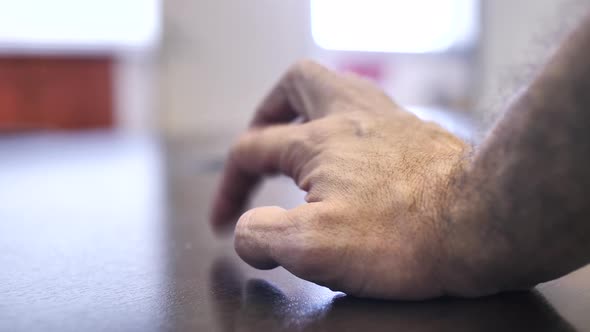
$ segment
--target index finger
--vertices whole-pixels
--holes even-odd
[[[341,91],[343,79],[340,75],[310,60],[303,60],[298,62],[287,71],[258,108],[251,123],[251,128],[267,127],[290,122],[297,118],[301,118],[305,121],[313,120],[327,115],[330,110],[329,105]],[[245,206],[252,191],[261,182],[261,176],[269,173],[268,169],[251,167],[242,159],[230,158],[226,161],[222,178],[214,203],[211,219],[213,226],[218,229],[231,222]],[[279,135],[272,135],[275,141],[270,144],[253,144],[259,148],[252,151],[266,151],[262,146],[275,146],[274,150],[281,150],[280,145],[287,141]],[[263,139],[261,135],[257,135],[259,140]],[[252,157],[247,159],[253,161]]]
[[[264,128],[253,129],[246,133],[234,144],[229,157],[224,167],[223,176],[216,194],[210,221],[213,227],[218,230],[229,224],[233,224],[244,208],[253,189],[259,181],[262,175],[280,172],[297,179],[296,174],[300,164],[307,159],[306,154],[309,149],[305,147],[306,136],[311,124],[298,124],[296,125],[276,125]]]
[[[342,77],[338,74],[311,60],[301,60],[292,66],[283,76],[256,110],[251,126],[256,127],[265,126],[280,123],[288,123],[299,117],[306,121],[322,117],[329,111],[327,105],[338,91],[338,85],[341,85]]]

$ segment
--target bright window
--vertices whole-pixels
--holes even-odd
[[[441,52],[456,47],[464,47],[473,42],[477,34],[478,18],[478,0],[311,0],[311,16],[313,38],[320,47],[331,50],[409,53]]]
[[[160,30],[160,0],[0,0],[0,48],[68,48],[83,49],[143,48],[152,46],[158,41]]]

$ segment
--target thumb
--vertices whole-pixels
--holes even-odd
[[[282,208],[273,206],[256,208],[248,211],[241,216],[238,221],[236,227],[234,243],[235,249],[239,256],[247,263],[256,268],[263,269],[271,269],[278,266],[280,257],[276,257],[275,253],[281,251],[281,247],[286,246],[290,236],[297,232],[297,228],[288,215],[288,211]]]

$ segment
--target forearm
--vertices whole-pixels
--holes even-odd
[[[484,267],[485,271],[476,283],[489,284],[487,278],[512,273],[521,274],[502,285],[496,285],[501,288],[519,288],[555,278],[590,262],[590,46],[590,18],[587,18],[566,41],[532,84],[520,93],[486,141],[476,153],[465,174],[458,178],[448,222],[461,226],[457,232],[468,232],[482,224],[490,225],[484,229],[478,229],[479,236],[472,241],[452,244],[452,251],[475,250],[471,261],[457,261],[458,266],[472,268]],[[496,257],[518,257],[514,260],[500,259]]]

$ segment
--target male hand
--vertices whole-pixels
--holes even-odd
[[[444,217],[448,206],[450,183],[464,168],[464,158],[468,145],[436,124],[424,122],[404,110],[369,82],[355,76],[339,75],[313,62],[304,61],[292,66],[257,111],[250,128],[236,143],[226,164],[221,185],[215,200],[212,222],[215,228],[231,225],[242,211],[251,192],[263,175],[282,173],[292,177],[298,186],[307,193],[305,204],[291,210],[274,207],[261,207],[250,210],[239,217],[235,231],[235,248],[240,257],[252,266],[269,270],[279,265],[300,277],[352,295],[367,297],[405,299],[420,299],[449,294],[461,294],[463,290],[456,288],[459,271],[450,271],[449,237],[451,224]]]

